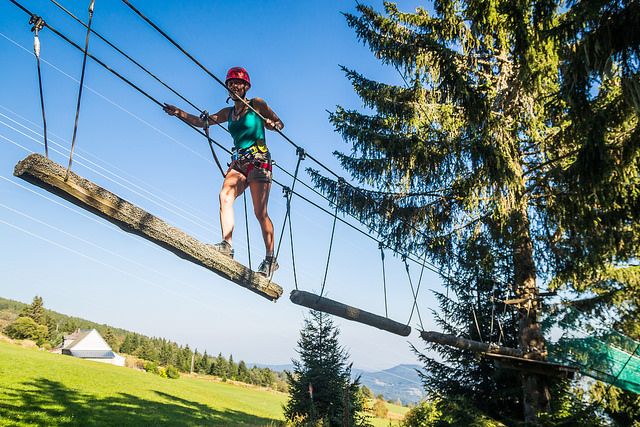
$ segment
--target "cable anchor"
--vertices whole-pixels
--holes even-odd
[[[35,32],[36,37],[37,36],[39,31],[43,29],[46,23],[45,22],[42,18],[34,14],[30,17],[29,25],[34,25],[31,29],[32,32]]]

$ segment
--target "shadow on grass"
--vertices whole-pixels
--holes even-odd
[[[128,426],[162,425],[181,426],[233,426],[238,425],[261,426],[277,426],[282,424],[278,421],[232,410],[217,410],[201,403],[187,400],[159,391],[154,391],[164,401],[153,401],[123,393],[113,396],[101,398],[71,389],[61,383],[43,378],[23,383],[21,390],[4,390],[5,398],[0,403],[0,424],[9,421],[11,425],[86,425],[103,426],[107,425]]]

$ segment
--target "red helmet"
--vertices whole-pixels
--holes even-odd
[[[228,81],[232,79],[238,79],[243,81],[247,83],[250,89],[251,85],[249,75],[245,69],[241,67],[232,67],[227,73],[226,79],[224,84],[227,85]]]

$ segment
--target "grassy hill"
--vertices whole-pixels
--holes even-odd
[[[189,426],[284,426],[281,406],[288,397],[282,394],[224,383],[184,377],[177,380],[172,380],[130,369],[58,355],[30,348],[25,348],[0,340],[0,426],[62,425],[103,426],[109,425],[128,426],[154,425]],[[373,419],[374,426],[389,426],[389,420]],[[406,408],[388,406],[391,412],[406,412]]]

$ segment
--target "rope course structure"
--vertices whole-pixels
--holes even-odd
[[[583,342],[571,341],[573,347],[566,345],[560,350],[549,351],[551,363],[525,359],[521,350],[506,347],[494,342],[479,342],[431,331],[425,331],[417,302],[425,270],[430,270],[450,281],[456,281],[426,260],[426,255],[403,254],[389,248],[401,256],[407,275],[413,301],[407,324],[389,319],[388,314],[384,243],[338,215],[338,205],[300,179],[298,175],[301,162],[308,158],[336,178],[339,185],[351,185],[278,130],[279,134],[295,148],[298,159],[293,175],[277,165],[273,165],[291,179],[289,186],[274,180],[281,188],[286,201],[286,209],[277,246],[276,258],[280,253],[285,231],[289,230],[292,265],[295,288],[289,297],[292,303],[367,325],[402,336],[410,336],[410,324],[415,313],[422,331],[420,335],[423,340],[484,353],[501,366],[570,378],[578,371],[638,393],[637,375],[638,365],[638,343],[611,350],[603,338],[596,338],[606,346],[601,347],[585,338]],[[270,279],[252,272],[249,250],[249,268],[212,250],[199,241],[101,187],[70,171],[77,127],[85,62],[87,57],[110,72],[156,105],[162,107],[162,103],[88,52],[89,35],[94,34],[205,117],[209,117],[207,111],[197,107],[91,28],[92,9],[87,25],[52,0],[59,7],[87,28],[87,37],[84,49],[14,0],[9,0],[30,16],[30,25],[34,25],[35,33],[34,49],[36,53],[45,142],[45,157],[34,153],[16,165],[15,175],[43,188],[117,225],[125,231],[141,236],[155,244],[203,267],[270,300],[276,301],[283,293],[283,289]],[[49,160],[43,90],[40,69],[38,32],[45,28],[49,30],[83,53],[83,65],[72,145],[67,169]],[[325,293],[335,230],[338,222],[351,228],[377,243],[382,262],[384,317],[328,298]],[[322,286],[318,295],[299,289],[296,269],[291,207],[294,196],[331,217],[333,222]],[[219,79],[163,31],[126,0],[121,0],[186,56],[224,87],[224,82]],[[607,363],[615,367],[609,370],[584,363],[587,353],[579,353],[580,346],[602,349],[598,354],[608,354]],[[207,140],[213,157],[223,176],[224,172],[215,152],[214,145],[230,155],[230,151],[209,135],[209,123],[205,120],[204,130],[188,125]],[[333,212],[295,190],[297,182],[335,207]],[[407,259],[421,267],[419,282],[414,286]],[[527,301],[501,301],[505,309]],[[491,315],[491,331],[493,334],[496,312],[494,303]],[[568,335],[563,335],[564,344],[568,343]],[[581,367],[564,366],[567,362]]]
[[[139,235],[180,256],[204,266],[226,278],[270,299],[277,300],[283,290],[270,280],[265,279],[238,263],[211,251],[204,250],[205,245],[134,206],[115,195],[71,172],[71,153],[69,167],[63,179],[58,179],[59,165],[37,154],[32,154],[18,164],[15,169],[15,175],[41,187],[118,225],[121,229]],[[406,336],[410,333],[410,327],[356,308],[332,301],[323,296],[333,243],[333,238],[330,243],[322,291],[302,304],[295,277],[296,289],[292,293],[291,302],[321,310],[323,305],[327,303],[342,305],[343,309],[335,311],[334,315],[368,324]],[[97,63],[159,106],[164,105],[90,53],[87,49],[89,34],[95,34],[113,48],[168,88],[163,82],[142,66],[94,31],[80,20],[54,1],[56,5],[87,28],[87,40],[83,49],[43,20],[42,25],[82,52],[84,58],[88,57]],[[278,130],[283,137],[296,148],[299,158],[295,174],[285,173],[294,179],[290,188],[275,180],[276,184],[282,186],[287,200],[287,210],[278,247],[279,251],[287,221],[289,222],[293,267],[295,276],[295,263],[290,208],[294,194],[327,214],[327,210],[295,191],[300,161],[308,157],[344,183],[345,181]],[[221,81],[127,1],[122,0],[126,4],[181,51],[223,86]],[[213,148],[213,143],[228,153],[223,146],[211,138],[205,122],[204,131],[190,126],[206,137],[217,165],[224,174]],[[333,213],[333,232],[338,221],[349,226],[382,245],[382,242],[352,224],[339,217],[336,203],[336,209]],[[41,19],[14,0],[9,0],[34,19]],[[325,197],[302,181],[303,185],[328,201]],[[205,114],[206,110],[197,109]],[[77,110],[79,111],[80,95]]]
[[[417,314],[423,340],[483,353],[494,360],[497,365],[571,379],[577,371],[614,385],[638,393],[640,389],[637,379],[640,365],[639,353],[640,343],[626,341],[612,333],[603,333],[596,336],[571,336],[569,324],[560,322],[555,326],[565,328],[561,339],[550,345],[550,363],[524,359],[522,350],[502,346],[499,342],[483,342],[477,323],[480,342],[431,331],[425,331],[417,302],[424,270],[429,270],[451,281],[455,281],[427,261],[425,256],[399,253],[405,266],[413,301],[408,320],[406,324],[389,319],[385,267],[384,243],[338,215],[338,205],[298,178],[300,163],[308,158],[336,178],[339,185],[350,185],[345,180],[278,130],[280,135],[296,149],[298,160],[293,174],[274,164],[292,181],[288,186],[274,179],[281,188],[287,204],[276,252],[278,258],[286,229],[289,231],[293,276],[295,287],[290,296],[290,302],[402,336],[410,336],[413,314]],[[89,36],[93,34],[200,113],[201,117],[208,118],[208,112],[198,107],[92,29],[93,0],[87,25],[53,0],[55,4],[88,30],[84,49],[14,0],[8,0],[30,16],[29,24],[35,33],[34,50],[37,61],[40,98],[44,128],[45,157],[34,153],[16,165],[15,175],[47,190],[118,226],[125,231],[142,237],[186,260],[196,263],[237,284],[275,302],[283,293],[282,288],[268,279],[251,271],[251,256],[249,250],[249,268],[210,249],[203,243],[71,171],[86,61],[88,57],[161,108],[162,103],[125,77],[88,52]],[[48,159],[47,127],[40,63],[40,43],[38,35],[45,27],[84,54],[68,169],[64,168]],[[377,243],[381,254],[384,304],[384,316],[380,316],[328,298],[325,293],[335,230],[338,222],[351,228]],[[321,291],[318,295],[299,289],[296,269],[291,207],[294,196],[332,218],[333,223]],[[227,90],[223,81],[219,79],[128,1],[121,0],[181,52]],[[230,155],[230,150],[210,137],[209,124],[205,119],[205,127],[201,129],[188,125],[206,139],[214,159],[223,176],[224,172],[213,145]],[[335,207],[333,212],[295,191],[297,182]],[[416,287],[413,282],[407,259],[421,267],[420,278]],[[506,309],[527,301],[501,301]],[[491,315],[491,333],[494,329],[495,303]],[[565,366],[566,362],[579,367]],[[249,104],[244,104],[258,114]],[[245,219],[247,206],[245,197]]]

